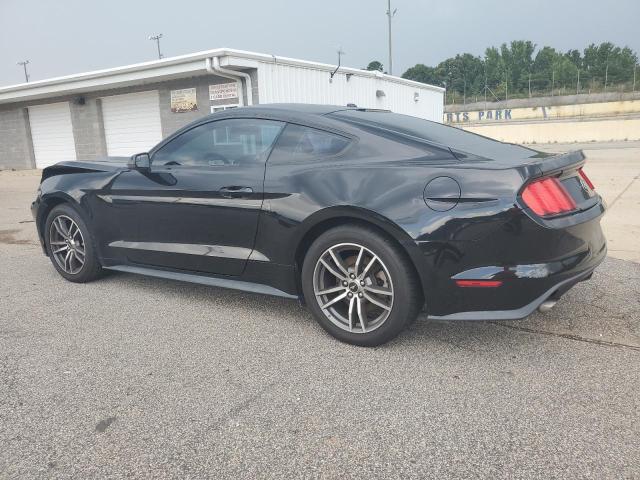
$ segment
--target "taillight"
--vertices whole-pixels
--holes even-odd
[[[586,174],[582,168],[581,167],[578,171],[581,177],[591,190],[595,190],[595,188],[593,184]]]
[[[535,213],[540,216],[555,215],[570,212],[576,209],[575,203],[559,180],[553,176],[530,183],[524,190],[522,194],[522,198],[525,204]]]

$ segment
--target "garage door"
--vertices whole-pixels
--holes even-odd
[[[102,110],[106,142],[108,154],[114,156],[129,156],[133,154],[147,151],[162,139],[158,90],[130,94],[111,96],[102,98]]]
[[[68,102],[28,107],[31,132],[36,164],[37,168],[43,168],[64,160],[76,160],[76,155],[70,111]]]

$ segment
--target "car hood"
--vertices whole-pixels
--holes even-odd
[[[62,174],[75,173],[108,172],[116,172],[126,168],[130,157],[103,157],[93,160],[65,161],[59,162],[43,169],[42,181],[49,177]]]
[[[52,166],[54,167],[61,166],[75,168],[91,169],[98,171],[111,171],[125,167],[126,167],[131,157],[106,156],[104,157],[100,157],[96,159],[90,160],[66,161],[60,162]]]

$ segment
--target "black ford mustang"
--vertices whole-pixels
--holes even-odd
[[[606,243],[599,224],[605,206],[582,169],[585,160],[582,152],[551,156],[520,146],[506,144],[440,124],[389,112],[340,107],[301,105],[270,105],[219,112],[186,126],[146,153],[109,161],[63,162],[45,169],[33,211],[43,248],[60,274],[70,281],[87,282],[109,269],[303,299],[323,328],[340,340],[359,345],[378,345],[394,337],[424,309],[430,318],[451,320],[516,319],[549,307],[575,283],[587,279],[606,254]]]

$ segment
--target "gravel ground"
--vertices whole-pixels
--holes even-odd
[[[33,175],[17,175],[9,187],[0,181],[0,429],[0,478],[91,478],[95,477],[212,478],[625,478],[640,477],[640,264],[608,257],[591,281],[576,285],[550,313],[515,322],[419,322],[393,342],[376,349],[364,349],[341,344],[324,333],[306,310],[293,301],[124,274],[112,274],[86,286],[69,283],[59,277],[37,246],[24,206],[32,196]]]

